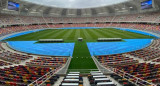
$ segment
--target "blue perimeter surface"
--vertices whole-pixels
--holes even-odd
[[[72,56],[74,47],[74,43],[34,43],[38,41],[9,41],[6,43],[8,43],[10,47],[16,50],[23,52],[29,53],[42,55],[57,56]]]
[[[129,52],[141,49],[146,47],[149,46],[150,42],[151,44],[152,39],[125,39],[124,38],[125,42],[89,42],[87,43],[91,56],[102,55],[107,55],[116,54]]]
[[[36,30],[32,30],[19,33],[6,37],[3,39],[1,40],[4,40],[15,37],[27,34],[40,31],[45,30],[43,29],[40,29]]]
[[[47,43],[37,44],[33,44],[37,41],[11,41],[9,42],[8,42],[11,47],[16,50],[28,53],[38,54],[42,55],[59,56],[72,56],[74,47],[74,43],[50,43],[52,44]],[[151,43],[151,39],[125,39],[126,42],[103,42],[87,43],[90,53],[92,56],[95,55],[106,55],[122,53],[138,50],[143,48],[147,46]],[[153,36],[158,38],[158,37],[152,34],[136,30],[121,28],[116,28],[114,29],[118,29],[132,32],[137,33]],[[6,39],[14,37],[31,33],[43,30],[45,29],[37,29],[39,30],[28,31],[16,34],[5,38]],[[66,28],[57,28],[60,29],[94,29],[92,28],[98,29],[103,27],[72,27],[68,27]]]

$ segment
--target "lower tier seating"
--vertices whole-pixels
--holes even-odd
[[[120,66],[116,68],[119,69],[134,76],[147,81],[152,83],[159,84],[160,84],[160,64],[145,63],[137,63],[139,64],[128,65]]]
[[[130,82],[126,79],[116,74],[111,74],[110,76],[117,81],[124,86],[137,86],[135,85],[134,84]]]
[[[5,86],[26,86],[37,79],[45,74],[50,71],[52,70],[49,68],[33,67],[18,65],[20,66],[16,66],[8,68],[0,69],[0,85]]]
[[[55,75],[53,76],[42,85],[47,86],[53,86],[55,83],[59,78],[59,76],[57,75]]]
[[[83,80],[81,75],[80,77],[80,72],[69,72],[64,78],[60,85],[58,86],[83,86]]]

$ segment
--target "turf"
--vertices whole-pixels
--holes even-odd
[[[90,57],[91,56],[87,46],[86,41],[80,42],[76,41],[75,44],[74,48],[73,57]]]
[[[94,62],[91,57],[90,53],[87,46],[86,41],[81,42],[77,41],[76,40],[73,54],[73,57],[70,64],[69,69],[77,69],[78,66],[78,69],[97,69],[97,68]]]
[[[31,40],[48,39],[61,39],[61,38],[65,40],[77,40],[78,37],[82,37],[84,39],[88,41],[92,40],[96,40],[101,37],[108,38],[118,38],[129,39],[144,38],[142,39],[147,38],[154,38],[154,37],[146,35],[139,34],[131,32],[119,30],[111,28],[107,29],[104,28],[100,29],[50,29],[41,31],[28,34],[16,37],[11,38],[6,40],[7,41],[27,41]]]
[[[97,68],[93,60],[92,59],[87,46],[86,42],[97,42],[95,41],[99,38],[115,38],[132,39],[137,39],[143,38],[141,39],[150,38],[154,38],[154,37],[146,35],[139,34],[131,32],[119,30],[111,28],[103,28],[101,29],[50,29],[41,31],[28,34],[12,38],[5,40],[8,41],[27,41],[43,39],[64,39],[65,42],[75,42],[74,52],[73,53],[73,57],[70,64],[69,69],[97,69]],[[84,39],[83,42],[79,42],[78,43],[77,38],[82,37]]]

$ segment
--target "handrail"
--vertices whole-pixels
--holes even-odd
[[[54,69],[49,72],[36,80],[28,85],[29,86],[40,86],[47,80],[55,74],[59,68],[62,68],[60,67],[55,69]]]
[[[136,85],[141,86],[151,85],[152,86],[158,86],[154,84],[147,81],[141,79],[137,77],[135,77],[135,76],[125,72],[116,68],[114,68],[114,72],[119,75],[123,77],[123,78],[127,78],[128,80],[135,83]],[[133,80],[134,81],[132,81],[132,80]]]
[[[64,71],[63,69],[68,69],[70,62],[72,57],[68,58],[68,59],[66,63],[56,74],[62,74],[60,73],[65,74],[66,74],[67,70]]]
[[[112,71],[112,72],[117,74],[118,75],[122,76],[123,78],[127,78],[128,81],[129,79],[129,81],[134,83],[135,84],[139,86],[147,86],[145,85],[158,86],[154,84],[147,81],[141,79],[130,74],[116,68],[110,67],[109,66],[105,66],[106,69]],[[93,56],[94,60],[96,60],[98,62],[96,58],[94,57]],[[132,80],[133,80],[133,81],[132,82]]]
[[[64,65],[63,65],[57,68],[52,70],[46,74],[36,80],[28,85],[29,86],[40,86],[46,81],[49,79],[55,74],[64,68],[66,64]],[[70,62],[70,58],[68,58],[67,62]]]
[[[113,73],[113,71],[111,70],[109,70],[101,64],[99,62],[93,55],[92,58],[98,68],[101,72],[105,73],[104,69],[105,71],[106,69],[108,73]]]

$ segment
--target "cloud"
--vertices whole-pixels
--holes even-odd
[[[126,1],[129,1],[127,0],[25,0],[23,1],[27,1],[43,5],[52,6],[54,6],[64,8],[84,8],[97,7],[101,6],[110,5]]]

